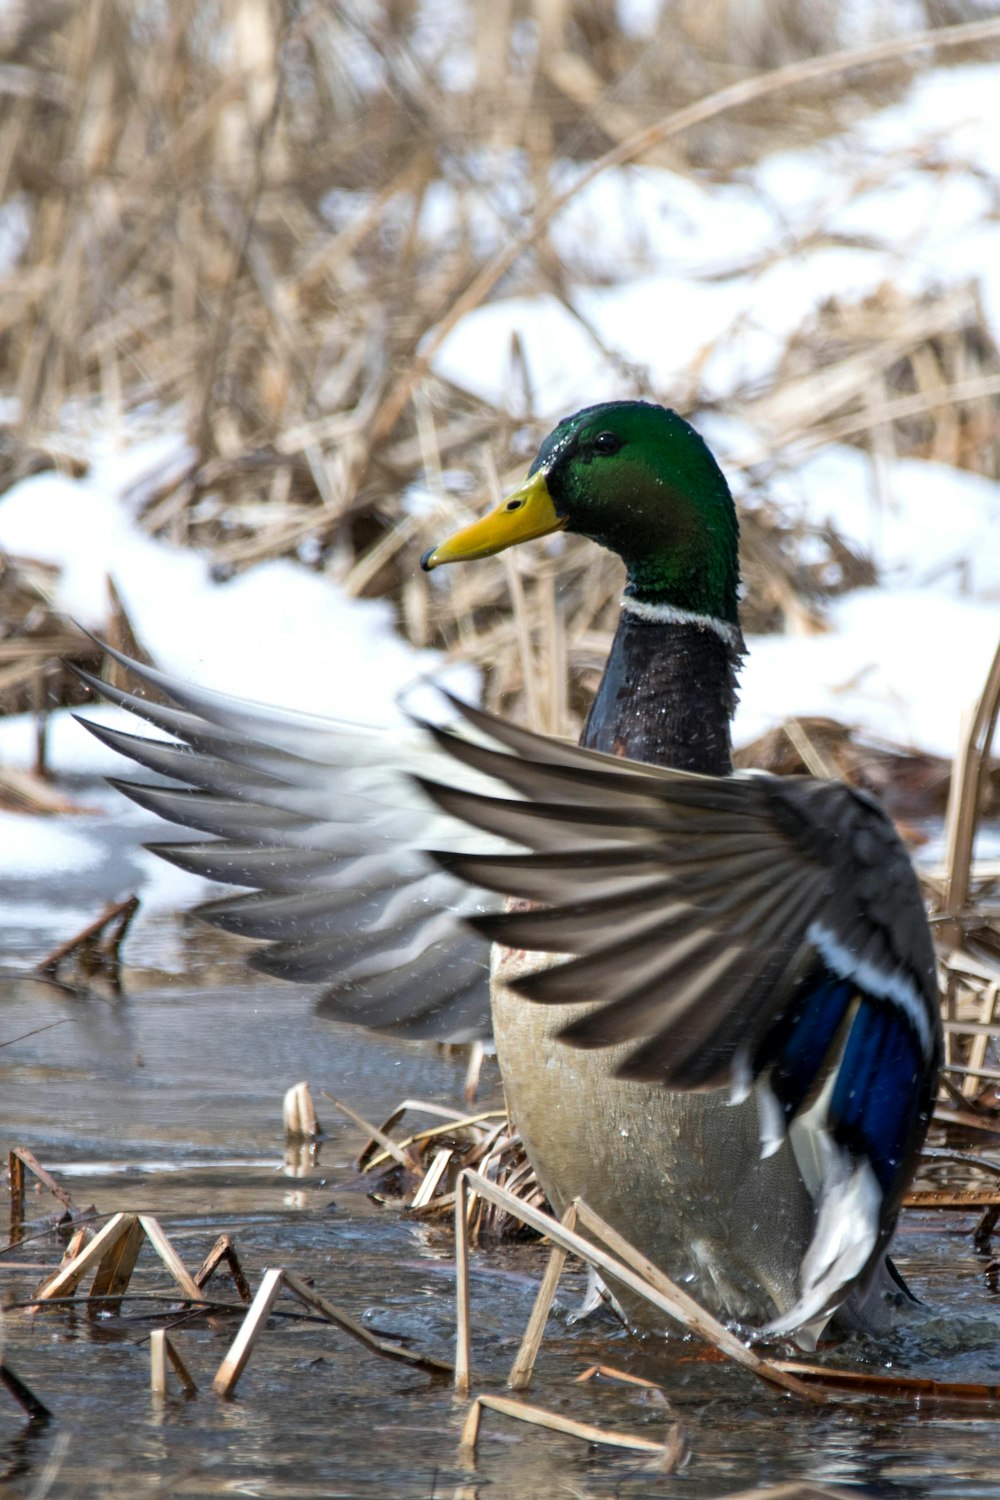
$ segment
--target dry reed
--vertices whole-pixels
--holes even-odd
[[[868,45],[838,54],[838,7],[793,0],[755,7],[734,25],[730,6],[675,0],[650,39],[629,33],[604,5],[533,0],[525,12],[461,7],[438,22],[421,7],[288,6],[276,0],[187,0],[168,9],[99,0],[85,7],[11,6],[0,31],[0,62],[9,106],[0,129],[0,191],[8,266],[0,294],[0,388],[15,398],[2,436],[0,484],[47,465],[80,467],[87,423],[173,411],[192,439],[184,470],[152,476],[132,498],[152,533],[208,548],[222,577],[265,557],[289,555],[334,573],[351,592],[392,596],[408,638],[455,648],[487,669],[487,701],[569,732],[577,725],[613,617],[619,570],[578,546],[431,583],[414,568],[419,552],[482,502],[493,474],[513,476],[552,414],[537,409],[523,352],[511,347],[511,392],[501,408],[429,371],[429,354],[460,315],[495,291],[552,294],[578,319],[568,287],[587,279],[586,245],[577,258],[551,238],[560,163],[575,162],[587,178],[627,160],[727,174],[765,150],[830,134],[867,104],[891,99],[928,59],[990,55],[1000,20],[960,26],[962,7],[926,6],[937,49],[875,30]],[[912,301],[886,288],[863,306],[831,304],[791,346],[774,390],[736,392],[732,402],[776,433],[769,459],[837,436],[996,472],[997,358],[971,288]],[[862,581],[867,564],[834,536],[816,537],[806,566],[800,531],[767,502],[767,474],[756,464],[744,525],[749,627],[808,626],[829,594]],[[27,559],[1,580],[0,709],[72,700],[70,684],[50,663],[59,652],[82,660],[88,650],[46,613],[51,580]],[[679,390],[654,392],[696,414],[711,404],[695,369]],[[642,372],[623,372],[624,386],[645,393]],[[937,171],[930,156],[910,169]]]
[[[827,136],[866,108],[897,96],[917,69],[996,54],[1000,20],[988,12],[965,26],[962,4],[926,3],[930,41],[887,35],[838,54],[838,6],[795,0],[744,8],[738,26],[724,0],[676,0],[650,40],[630,33],[596,0],[534,0],[525,8],[460,6],[441,24],[415,3],[384,8],[265,0],[186,0],[169,7],[100,0],[81,7],[44,1],[8,6],[0,23],[0,249],[0,391],[10,398],[0,430],[0,488],[48,466],[77,474],[87,465],[82,435],[99,422],[183,423],[191,446],[183,468],[147,476],[130,498],[150,533],[207,549],[221,578],[264,558],[286,555],[333,574],[350,593],[392,597],[407,638],[457,651],[486,671],[486,701],[553,731],[574,732],[606,650],[621,581],[617,562],[574,543],[431,581],[415,568],[417,555],[516,474],[552,414],[537,410],[531,367],[514,341],[507,399],[498,406],[432,372],[429,357],[458,317],[496,292],[549,293],[580,321],[569,289],[593,273],[550,233],[566,195],[617,163],[645,162],[727,176],[762,152]],[[1000,360],[972,285],[912,298],[889,286],[859,303],[833,295],[791,342],[769,388],[736,390],[731,406],[771,434],[766,450],[737,456],[748,487],[742,518],[749,629],[819,628],[826,598],[874,579],[872,564],[834,532],[792,523],[768,497],[773,474],[830,440],[945,461],[994,478],[1000,473]],[[996,871],[972,869],[969,817],[995,808],[997,792],[988,746],[952,790],[964,853],[927,884],[942,917],[950,1076],[967,1106],[987,1107],[998,1067]],[[93,667],[94,649],[53,613],[53,573],[31,559],[0,558],[0,712],[74,700],[60,655]],[[947,795],[947,768],[814,722],[790,724],[749,757],[782,770],[834,771],[897,798],[893,810],[906,819],[937,811]],[[705,413],[713,404],[694,367],[674,391],[653,391],[641,371],[622,371],[623,387]],[[41,779],[3,773],[0,801],[63,812],[66,808]],[[909,155],[908,171],[939,173],[934,152]],[[829,231],[820,218],[792,249],[767,252],[792,255]],[[108,633],[127,640],[130,626],[112,603]],[[564,162],[580,169],[573,190],[556,186]]]

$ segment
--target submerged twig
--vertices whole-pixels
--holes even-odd
[[[71,938],[61,943],[36,965],[36,972],[58,980],[64,964],[72,960],[85,986],[96,974],[103,977],[116,995],[122,994],[121,959],[121,946],[139,906],[139,898],[134,895],[109,906],[97,917]]]
[[[32,1421],[43,1422],[51,1420],[52,1412],[32,1391],[22,1379],[15,1373],[4,1359],[0,1359],[0,1383],[21,1407]]]

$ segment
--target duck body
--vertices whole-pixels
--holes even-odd
[[[836,1312],[841,1328],[884,1331],[913,1300],[884,1254],[932,1109],[941,1044],[933,956],[915,880],[888,820],[867,798],[838,787],[839,804],[797,830],[821,862],[831,841],[853,846],[840,880],[869,888],[839,893],[842,903],[860,895],[857,945],[871,943],[866,906],[885,905],[869,855],[884,856],[894,887],[902,882],[904,974],[897,986],[899,953],[882,951],[864,989],[848,944],[806,942],[793,992],[797,1016],[784,1015],[734,1089],[674,1090],[658,1081],[656,1064],[628,1078],[634,1050],[628,1043],[580,1051],[579,1040],[600,1019],[601,1005],[588,1003],[583,975],[577,1004],[524,1005],[533,977],[567,958],[523,948],[494,948],[492,997],[493,1028],[509,1109],[547,1194],[559,1212],[579,1196],[706,1304],[744,1324],[792,1333],[808,1348]],[[732,775],[730,728],[743,643],[736,617],[735,513],[725,481],[701,440],[675,413],[615,403],[581,412],[544,444],[531,476],[544,478],[557,514],[625,556],[628,575],[619,626],[580,744],[608,755],[719,777]],[[651,477],[633,461],[611,503],[616,525],[606,529],[593,496],[582,508],[556,468],[601,433],[613,435],[617,457],[633,445],[644,415],[674,457]],[[677,543],[693,536],[692,501],[707,531],[722,542],[711,567],[677,566]],[[650,1311],[626,1295],[625,1310],[641,1326]],[[851,1124],[830,1129],[833,1100]],[[675,510],[678,446],[685,492]]]
[[[498,948],[494,958],[492,1002],[493,1030],[509,1111],[552,1206],[559,1215],[578,1196],[705,1305],[753,1329],[794,1307],[798,1297],[800,1268],[811,1241],[815,1210],[787,1141],[775,1155],[762,1159],[756,1097],[733,1106],[724,1092],[682,1093],[615,1076],[615,1067],[627,1061],[627,1045],[603,1052],[575,1050],[559,1037],[566,1023],[588,1016],[592,1007],[549,1008],[528,1006],[510,984],[538,971],[538,955]],[[616,1286],[615,1293],[631,1324],[639,1329],[659,1326],[650,1307]]]
[[[728,485],[704,442],[676,413],[638,401],[593,406],[562,422],[544,442],[526,481],[492,513],[426,554],[424,567],[467,561],[566,528],[617,552],[627,565],[622,615],[579,750],[459,705],[468,727],[462,736],[426,727],[413,746],[194,688],[126,662],[169,706],[89,680],[96,689],[172,736],[167,745],[91,724],[99,739],[182,787],[123,783],[132,800],[210,838],[154,847],[179,866],[250,889],[202,909],[208,921],[263,942],[252,962],[269,973],[328,986],[323,1008],[340,1018],[405,1035],[458,1040],[476,1035],[484,1003],[481,937],[493,942],[492,1022],[508,1103],[538,1176],[558,1212],[579,1196],[666,1272],[752,1333],[792,1335],[807,1347],[834,1315],[847,1327],[886,1328],[908,1297],[884,1255],[929,1122],[940,1059],[941,1029],[932,944],[914,872],[888,818],[868,796],[832,782],[731,773],[730,729],[742,643],[737,616],[738,528]],[[630,1320],[643,1324],[644,1307],[622,1299]]]
[[[630,1054],[628,1045],[584,1052],[567,1044],[559,1034],[593,1008],[528,1005],[511,985],[540,969],[538,953],[496,945],[493,955],[492,1013],[493,1031],[509,1110],[547,1195],[559,1214],[578,1196],[702,1302],[749,1326],[759,1326],[797,1302],[800,1266],[811,1240],[815,1210],[787,1140],[776,1154],[763,1158],[756,1096],[733,1105],[725,1091],[681,1092],[615,1076]],[[649,619],[623,608],[606,669],[580,740],[583,746],[633,760],[718,775],[732,773],[730,726],[741,643],[735,630],[720,631],[700,622]],[[647,1326],[652,1309],[616,1285],[615,1294],[634,1326]]]
[[[590,1008],[529,1006],[510,984],[539,969],[539,954],[496,946],[493,958],[492,1013],[494,1035],[510,1113],[550,1200],[560,1214],[575,1197],[584,1198],[607,1222],[628,1227],[628,1239],[702,1301],[754,1326],[795,1303],[799,1265],[811,1238],[813,1207],[786,1144],[777,1155],[762,1160],[756,1099],[732,1106],[724,1092],[681,1093],[615,1076],[630,1050],[580,1051],[559,1038],[566,1025],[584,1018]],[[625,608],[622,613],[604,674],[581,737],[581,745],[628,759],[719,775],[732,771],[729,725],[735,703],[735,676],[740,644],[735,631],[719,631],[701,623],[647,619]],[[649,1307],[616,1288],[632,1321],[641,1326],[651,1316]],[[762,1202],[780,1205],[778,1216],[759,1214]]]

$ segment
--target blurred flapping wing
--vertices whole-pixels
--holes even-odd
[[[489,1035],[488,954],[486,943],[460,920],[501,904],[433,865],[421,851],[442,841],[448,850],[482,844],[481,836],[434,807],[413,784],[412,771],[441,772],[441,755],[421,730],[374,729],[268,707],[184,683],[108,650],[131,675],[169,701],[163,704],[80,673],[93,691],[146,721],[170,738],[140,737],[82,718],[95,737],[133,762],[180,785],[114,782],[133,801],[167,820],[211,837],[149,847],[184,870],[250,890],[200,907],[199,916],[228,931],[263,941],[249,961],[269,975],[328,986],[320,1007],[328,1014],[407,1037],[464,1041]],[[474,772],[466,785],[484,784]]]

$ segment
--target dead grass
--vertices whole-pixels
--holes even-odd
[[[596,173],[615,158],[727,173],[759,151],[814,139],[897,93],[928,55],[876,31],[848,65],[822,55],[845,42],[836,5],[779,0],[734,14],[724,2],[675,5],[650,40],[630,34],[595,0],[536,0],[526,12],[458,7],[442,19],[411,4],[371,11],[319,2],[294,9],[270,0],[188,0],[167,9],[102,0],[81,8],[46,1],[8,10],[0,36],[9,106],[0,129],[0,199],[10,264],[0,292],[0,389],[17,399],[0,451],[4,477],[81,463],[70,429],[83,412],[176,411],[192,439],[185,472],[153,477],[134,499],[151,533],[208,548],[222,577],[264,557],[293,556],[336,574],[351,592],[393,597],[406,636],[452,647],[489,667],[488,703],[535,716],[545,700],[548,727],[573,731],[605,645],[620,579],[615,564],[578,547],[431,582],[415,570],[418,553],[482,503],[493,479],[517,475],[551,414],[537,411],[523,354],[512,346],[510,395],[501,409],[427,372],[428,349],[457,316],[495,290],[552,293],[577,317],[567,288],[585,275],[551,240],[553,163],[569,159]],[[848,440],[921,452],[996,474],[997,361],[971,289],[911,304],[888,288],[864,306],[831,304],[791,347],[776,391],[745,394],[746,409],[776,430],[776,447],[816,444],[851,423]],[[749,627],[808,624],[831,589],[821,562],[803,567],[801,541],[769,503],[763,473],[744,523]],[[66,698],[66,679],[48,680],[36,654],[20,655],[9,683],[0,659],[0,708]],[[866,568],[833,535],[818,541],[847,588]],[[940,58],[988,55],[984,25],[946,38]],[[695,370],[681,390],[653,393],[696,413],[706,402]],[[3,636],[18,645],[45,633],[5,608]],[[530,639],[515,618],[521,593],[543,628]],[[928,4],[927,25],[951,25],[965,14]],[[646,390],[641,372],[623,372],[627,387]],[[554,687],[526,701],[533,680]]]
[[[291,556],[336,576],[350,593],[392,597],[409,640],[449,648],[484,667],[487,703],[555,732],[575,733],[605,656],[620,593],[620,565],[580,542],[426,579],[415,558],[522,470],[551,414],[537,410],[531,368],[514,342],[506,402],[498,407],[428,371],[428,352],[462,313],[499,291],[552,294],[577,318],[568,288],[588,273],[552,240],[554,162],[572,160],[592,177],[615,162],[643,161],[726,176],[760,151],[812,141],[893,97],[933,54],[885,37],[843,61],[821,55],[847,43],[834,0],[780,0],[742,9],[718,0],[678,0],[651,41],[628,34],[598,0],[533,0],[527,8],[459,6],[442,21],[407,1],[387,8],[252,0],[185,0],[167,7],[98,0],[82,7],[37,0],[7,8],[0,23],[0,236],[6,268],[0,291],[0,392],[13,400],[0,430],[0,488],[47,466],[78,473],[86,462],[75,434],[95,418],[169,412],[188,430],[191,456],[182,471],[148,475],[131,498],[150,533],[208,550],[222,578],[266,557]],[[768,495],[775,467],[833,440],[941,460],[995,478],[1000,474],[1000,361],[973,285],[915,299],[888,285],[860,303],[833,296],[789,344],[775,385],[736,393],[733,406],[771,434],[766,451],[742,456],[749,490],[742,517],[748,629],[819,629],[824,599],[873,579],[872,565],[831,528],[808,532],[784,516]],[[959,903],[952,869],[929,880],[946,922],[946,997],[951,1051],[964,1100],[982,1099],[1000,1062],[996,1044],[997,877],[967,865]],[[0,712],[74,700],[60,655],[93,668],[93,649],[52,612],[52,574],[31,559],[0,558]],[[781,770],[833,771],[893,796],[904,819],[937,811],[947,794],[947,767],[858,742],[837,725],[791,724],[750,757]],[[947,35],[937,61],[996,53],[996,9],[980,6],[978,25]],[[651,391],[642,371],[623,371],[623,388],[670,401],[696,416],[711,406],[695,367],[674,391]],[[57,809],[42,781],[0,785],[7,802]],[[926,25],[953,27],[967,18],[965,6],[927,0]],[[974,807],[995,809],[997,789],[988,754],[976,775]],[[938,174],[941,164],[925,148],[909,153],[908,170]],[[108,633],[128,643],[128,623],[110,603]]]

